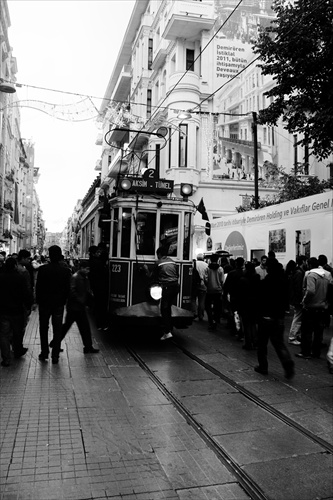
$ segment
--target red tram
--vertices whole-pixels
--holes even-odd
[[[171,307],[174,326],[183,327],[192,323],[193,316],[191,310],[192,250],[192,226],[193,214],[196,208],[188,199],[191,189],[190,185],[182,184],[183,198],[176,198],[173,193],[173,182],[158,178],[154,169],[147,169],[142,176],[124,176],[118,179],[116,191],[110,200],[111,218],[109,273],[109,311],[113,325],[159,325],[161,319],[156,284],[151,282],[143,268],[145,263],[150,271],[155,263],[157,247],[164,246],[168,247],[168,254],[179,265],[180,289],[176,303]]]

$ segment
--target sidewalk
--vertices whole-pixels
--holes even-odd
[[[39,349],[38,312],[34,310],[28,324],[24,344],[30,349],[25,356],[14,361],[10,368],[1,368],[1,405],[0,426],[1,442],[0,455],[1,463],[0,500],[38,500],[139,499],[144,500],[206,498],[248,498],[230,474],[124,349],[107,334],[94,331],[95,343],[101,353],[84,355],[80,336],[75,326],[67,335],[58,365],[38,360]],[[180,463],[177,468],[168,467],[170,459],[177,451]],[[192,493],[188,483],[196,488]]]

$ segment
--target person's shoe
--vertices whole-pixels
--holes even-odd
[[[256,372],[261,374],[266,375],[268,374],[268,370],[266,370],[260,367],[261,366],[256,366],[255,368],[254,366],[254,371],[256,371]]]
[[[289,340],[288,343],[288,344],[297,345],[295,346],[301,345],[301,342],[296,339],[291,339],[293,340]]]
[[[90,348],[84,347],[84,351],[83,349],[84,354],[93,353],[98,353],[99,351],[100,350],[93,347],[88,347]]]
[[[48,355],[44,355],[42,352],[38,357],[40,361],[46,361],[48,359]]]
[[[11,363],[10,362],[9,360],[2,360],[1,362],[1,366],[5,367],[9,367]]]
[[[25,355],[28,350],[28,348],[23,347],[18,351],[14,352],[14,356],[15,358],[19,358],[24,355]]]
[[[160,339],[160,340],[164,341],[162,340],[166,340],[172,338],[173,336],[171,332],[169,332],[163,335],[162,336]]]
[[[302,353],[296,353],[295,356],[301,358],[308,360],[312,358],[311,357],[310,355],[305,355]]]
[[[54,347],[54,343],[52,339],[50,343],[49,342],[49,347],[53,348]],[[65,350],[61,348],[60,347],[59,352],[63,352]]]
[[[312,353],[311,356],[311,358],[320,359],[321,355],[320,354],[316,354]]]
[[[295,376],[294,364],[293,366],[293,364],[285,368],[285,378],[290,380],[291,379]]]
[[[250,345],[248,345],[244,344],[242,347],[243,350],[247,350],[249,351],[253,349],[254,348]]]

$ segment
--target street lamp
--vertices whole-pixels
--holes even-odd
[[[252,124],[253,139],[254,151],[254,189],[255,192],[254,197],[255,209],[259,209],[259,199],[258,178],[258,148],[257,127],[257,114],[256,112],[252,112],[253,121]]]
[[[11,94],[16,92],[16,88],[15,87],[12,83],[8,82],[6,82],[2,79],[0,79],[0,92],[6,93],[10,93]]]

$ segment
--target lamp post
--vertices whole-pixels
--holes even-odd
[[[257,127],[257,114],[256,112],[252,112],[253,121],[252,124],[253,141],[254,149],[254,177],[255,175],[254,182],[254,193],[255,191],[254,197],[255,209],[259,209],[259,199],[258,178],[258,148]]]

